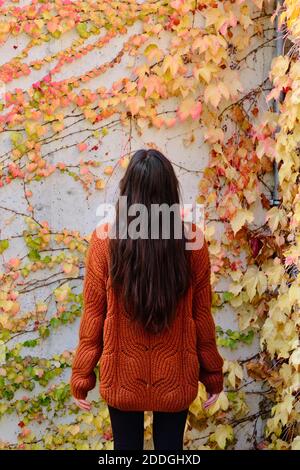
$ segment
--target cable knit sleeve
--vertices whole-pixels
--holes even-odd
[[[96,377],[94,369],[100,358],[103,348],[103,328],[106,311],[106,293],[105,270],[105,258],[101,251],[101,247],[104,241],[98,237],[95,229],[92,234],[86,256],[84,286],[83,287],[83,313],[80,324],[79,333],[79,342],[72,365],[72,371],[70,384],[72,395],[78,399],[85,399],[88,391],[94,388],[96,381]]]
[[[223,390],[223,374],[222,370],[223,364],[223,360],[217,349],[215,325],[211,311],[212,293],[210,278],[211,276],[211,266],[207,242],[203,236],[203,245],[201,249],[196,251],[195,260],[195,280],[193,300],[193,316],[196,324],[197,340],[197,349],[200,367],[200,380],[205,386],[207,391],[212,394],[218,393]]]

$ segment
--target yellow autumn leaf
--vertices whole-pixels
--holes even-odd
[[[283,364],[280,369],[279,374],[283,379],[286,385],[288,385],[292,376],[292,366],[288,364]]]
[[[254,219],[254,215],[250,210],[244,209],[241,208],[236,211],[236,213],[230,221],[234,234],[235,234],[244,226],[246,222],[251,223]]]
[[[291,446],[291,450],[296,450],[300,451],[300,436],[296,436],[292,442]]]
[[[237,284],[231,283],[228,289],[228,291],[236,296],[240,293],[243,287],[240,283],[235,283]]]
[[[294,350],[289,359],[289,363],[295,366],[299,366],[300,364],[300,347],[298,347],[298,348]]]
[[[226,20],[226,16],[221,8],[207,8],[205,11],[204,9],[202,13],[206,20],[205,26],[206,28],[212,25],[217,29],[215,30],[219,30]]]
[[[102,450],[104,448],[104,444],[100,441],[94,441],[96,442],[92,442],[91,448],[94,450]]]
[[[218,89],[222,97],[223,96],[226,100],[230,98],[229,86],[222,81],[219,81],[218,85]]]
[[[93,422],[94,416],[92,413],[84,413],[81,418],[81,421],[87,424],[91,424]]]
[[[96,130],[92,132],[92,136],[96,139],[99,139],[100,138],[100,134],[99,130]]]
[[[76,444],[76,449],[79,450],[90,450],[89,444],[86,442],[81,442],[80,444],[80,442]]]
[[[145,106],[145,101],[143,97],[141,96],[131,96],[126,99],[126,102],[125,102],[130,111],[133,116],[137,114],[138,114],[139,110]]]
[[[294,399],[293,395],[289,394],[287,394],[281,403],[279,403],[273,407],[272,411],[276,419],[280,419],[281,423],[284,425],[287,423],[289,415],[292,412]]]
[[[223,142],[224,140],[224,133],[222,129],[220,128],[210,127],[205,131],[204,136],[204,140],[210,143],[211,144],[218,142],[218,141]]]
[[[256,293],[257,279],[258,274],[259,270],[257,266],[249,266],[244,276],[244,278],[242,282],[242,286],[245,287],[250,301],[252,300]]]
[[[113,445],[113,441],[107,441],[104,445],[104,450],[113,450],[114,446]]]
[[[287,56],[279,56],[274,58],[271,64],[271,70],[270,74],[273,78],[277,79],[280,77],[284,76],[288,68],[289,64],[289,57]]]
[[[97,115],[96,111],[95,111],[91,109],[88,108],[84,110],[83,113],[86,119],[92,122],[94,121],[97,116]]]
[[[206,415],[210,417],[211,416],[212,416],[220,410],[225,411],[227,410],[229,406],[229,402],[226,393],[223,391],[222,391],[219,396],[216,402],[212,405],[206,410]]]
[[[14,302],[10,300],[1,300],[0,303],[0,307],[4,312],[8,312],[12,311],[12,310],[14,306]]]
[[[208,46],[207,41],[207,36],[203,36],[202,34],[196,38],[192,44],[191,49],[194,54],[196,50],[198,54],[205,52]]]
[[[236,302],[236,299],[232,299],[231,304],[234,308],[242,307],[238,310],[238,322],[240,330],[245,330],[249,327],[251,326],[255,326],[258,317],[257,314],[257,310],[250,304],[249,304],[249,299],[246,293],[244,291],[242,296],[241,301],[240,303]],[[246,301],[248,304],[246,307],[245,304]]]
[[[202,107],[201,102],[197,101],[194,98],[190,97],[182,101],[177,111],[177,114],[181,122],[185,121],[188,117],[190,117],[195,120],[200,116],[202,109]]]
[[[229,372],[228,376],[228,380],[231,386],[234,388],[238,385],[237,378],[240,382],[243,378],[243,369],[240,364],[236,361],[225,361],[225,365],[224,372]]]
[[[64,130],[64,122],[60,121],[53,121],[55,122],[51,123],[52,128],[54,131],[55,132],[60,132],[63,128]]]
[[[295,281],[290,287],[288,291],[288,295],[290,304],[293,305],[300,302],[300,298],[299,293],[300,289],[298,288],[300,287]]]
[[[261,295],[266,291],[267,287],[267,277],[258,267],[253,265],[254,266],[249,266],[244,276],[242,283],[243,287],[245,287],[250,300],[251,301],[255,295],[256,291]]]
[[[8,23],[1,22],[0,25],[0,34],[4,34],[9,32],[10,28],[10,24],[7,22]]]
[[[279,208],[275,206],[268,210],[266,216],[266,220],[272,232],[273,233],[274,233],[283,217],[283,210],[279,209]]]
[[[208,84],[211,80],[213,76],[217,74],[219,71],[219,69],[215,64],[211,63],[202,67],[196,68],[194,68],[193,73],[194,77],[199,80],[199,76]]]
[[[269,287],[273,287],[277,286],[282,278],[284,272],[284,268],[281,263],[276,263],[276,259],[273,259],[263,264],[262,268],[268,279],[268,283]]]
[[[0,364],[4,364],[6,361],[6,347],[5,342],[1,340],[0,343]]]
[[[77,435],[80,431],[80,426],[78,425],[71,425],[68,427],[68,431],[74,436]]]
[[[243,91],[243,87],[239,79],[239,75],[238,75],[237,71],[232,70],[230,69],[226,69],[223,74],[223,82],[219,82],[226,88],[226,92],[228,93],[228,97],[230,96],[232,99],[236,99],[238,97],[238,93],[242,91]]]
[[[30,137],[36,133],[39,125],[36,121],[33,121],[27,120],[25,124],[25,130],[28,136]]]
[[[298,202],[295,206],[294,216],[296,221],[297,221],[298,225],[300,222],[300,202]]]
[[[164,55],[162,50],[155,44],[152,43],[147,46],[144,51],[144,54],[147,58],[149,62],[152,62],[154,60],[157,62],[159,62]]]
[[[265,273],[260,270],[258,273],[257,286],[257,290],[260,296],[267,290],[267,277],[265,274]]]
[[[242,276],[242,271],[240,270],[235,270],[237,271],[230,270],[229,273],[230,276],[234,282],[239,282],[241,280]]]
[[[72,291],[68,283],[67,283],[65,284],[64,284],[60,287],[58,287],[53,291],[55,299],[58,302],[63,302],[68,299],[69,295],[73,292]]]
[[[204,95],[204,101],[208,104],[210,103],[212,106],[216,108],[219,104],[221,99],[221,95],[220,91],[217,86],[218,85],[210,84],[205,88]]]
[[[198,382],[198,392],[197,396],[190,406],[190,410],[192,414],[194,414],[197,418],[204,417],[205,415],[204,411],[203,406],[204,401],[207,400],[207,393],[204,384],[200,382]]]
[[[284,157],[284,160],[281,165],[279,175],[279,182],[282,184],[286,179],[287,181],[289,180],[292,173],[293,173],[292,169],[294,165],[294,162],[290,155],[286,154]]]
[[[204,416],[203,408],[199,399],[200,398],[196,398],[192,403],[189,408],[189,411],[198,418],[199,420],[201,416]]]
[[[43,438],[44,442],[44,443],[46,447],[52,444],[53,440],[53,435],[52,435],[48,433],[46,435],[45,434]]]
[[[223,450],[224,450],[227,444],[233,441],[234,437],[233,428],[228,424],[222,425],[224,424],[219,424],[221,425],[217,425],[215,432],[210,436],[210,440],[216,442],[219,448]]]
[[[175,78],[179,68],[182,64],[182,59],[180,55],[178,54],[173,55],[175,56],[169,55],[167,55],[164,59],[162,66],[162,72],[164,73],[168,72],[170,73],[172,78]]]
[[[0,326],[1,324],[4,329],[9,329],[11,324],[10,318],[8,314],[6,313],[2,313],[4,314],[0,314]]]
[[[95,187],[97,190],[101,190],[105,188],[105,181],[102,179],[97,179],[95,182]]]
[[[95,417],[94,416],[93,423],[98,430],[101,431],[103,427],[103,419],[101,415],[99,415]]]

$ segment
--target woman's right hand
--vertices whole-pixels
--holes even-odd
[[[82,410],[89,411],[91,410],[91,403],[88,401],[84,399],[78,399],[74,398],[74,400],[78,407],[82,409]]]
[[[205,409],[209,408],[211,406],[218,400],[220,393],[214,394],[209,394],[208,392],[208,398],[204,403],[203,405]]]

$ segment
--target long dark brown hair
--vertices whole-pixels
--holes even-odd
[[[120,182],[120,196],[127,196],[127,211],[125,215],[126,225],[124,232],[120,218],[120,197],[117,202],[115,226],[117,236],[110,239],[110,273],[112,281],[112,288],[121,293],[123,304],[127,313],[142,324],[145,330],[154,333],[158,333],[169,327],[175,317],[178,301],[187,291],[190,281],[190,269],[189,252],[185,249],[186,237],[183,229],[181,238],[176,238],[174,228],[176,219],[180,218],[180,224],[183,224],[180,214],[180,210],[172,212],[170,227],[170,236],[167,240],[162,237],[161,222],[161,213],[159,217],[159,235],[157,239],[149,237],[133,239],[129,236],[125,237],[120,234],[128,234],[127,229],[129,223],[134,219],[127,213],[132,204],[143,204],[147,209],[148,229],[150,234],[151,224],[151,204],[166,204],[171,207],[175,203],[179,209],[180,199],[179,183],[171,163],[160,151],[152,149],[140,149],[133,154],[124,176]]]

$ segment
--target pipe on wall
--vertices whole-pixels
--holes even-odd
[[[284,40],[282,35],[279,29],[279,23],[278,19],[279,15],[278,12],[282,5],[282,0],[276,0],[276,7],[277,13],[275,21],[276,45],[276,57],[282,55],[284,51]],[[274,159],[273,167],[273,171],[274,183],[271,202],[272,206],[276,206],[280,205],[279,193],[278,190],[279,186],[279,182],[278,163]],[[275,113],[279,114],[280,108],[280,103],[284,100],[284,95],[282,91],[278,100],[274,100],[274,105],[273,110],[274,108]],[[278,128],[277,131],[278,133]]]

